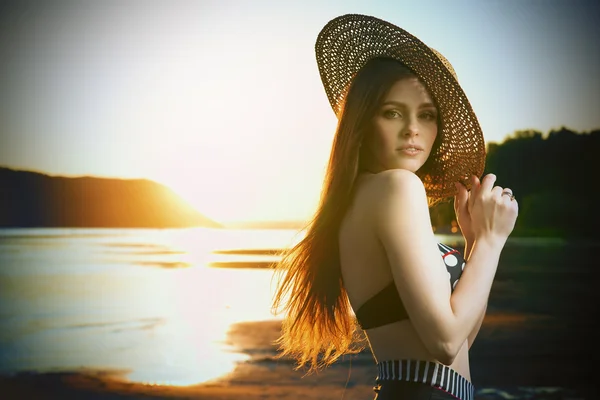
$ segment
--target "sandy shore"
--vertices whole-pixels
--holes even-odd
[[[208,399],[221,400],[246,399],[250,400],[289,399],[342,399],[366,399],[373,397],[371,387],[352,387],[345,390],[337,385],[299,386],[288,387],[264,384],[256,385],[231,385],[227,383],[218,383],[204,384],[186,387],[154,386],[123,381],[119,378],[105,373],[76,373],[37,374],[28,376],[21,376],[10,379],[0,379],[0,388],[3,399],[89,399],[93,400],[142,399]],[[261,378],[256,374],[254,378]]]
[[[373,398],[374,363],[368,352],[339,363],[318,374],[306,376],[300,371],[294,371],[292,362],[273,358],[275,350],[272,344],[280,329],[280,321],[243,322],[232,327],[227,338],[231,345],[250,356],[250,361],[241,363],[228,375],[212,381],[186,387],[161,385],[152,385],[127,381],[127,371],[106,371],[84,370],[39,373],[35,372],[0,377],[0,399],[90,399],[94,400],[133,399],[246,399],[250,400],[291,399],[353,400]],[[564,399],[577,400],[598,398],[594,387],[579,384],[568,389],[559,383],[552,385],[556,378],[538,365],[539,375],[548,374],[542,380],[520,379],[505,373],[509,368],[506,363],[485,361],[485,357],[495,360],[497,356],[491,353],[478,361],[479,365],[485,364],[495,378],[494,386],[479,386],[476,399],[486,400],[505,399]],[[498,352],[507,353],[507,343],[502,344],[501,336],[512,326],[524,324],[523,316],[511,315],[490,315],[485,322],[486,327],[481,333],[480,346],[490,349],[490,340],[499,345]],[[521,370],[540,362],[532,359],[530,366],[520,365]]]
[[[152,385],[127,381],[127,371],[107,371],[85,370],[37,373],[27,372],[9,376],[0,377],[0,399],[107,399],[213,399],[217,400],[234,399],[262,400],[277,399],[342,399],[368,399],[373,397],[372,384],[358,385],[347,380],[349,369],[341,364],[316,375],[305,376],[301,371],[294,371],[291,362],[285,360],[273,361],[274,348],[272,342],[277,337],[280,327],[280,321],[260,321],[234,325],[228,335],[228,341],[237,349],[250,354],[252,360],[240,364],[228,375],[212,381],[189,386]],[[362,378],[366,383],[371,381],[371,368],[352,368],[352,381]]]

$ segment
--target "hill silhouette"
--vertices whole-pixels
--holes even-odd
[[[9,168],[0,167],[0,227],[66,227],[141,228],[200,227],[223,227],[201,214],[184,201],[170,189],[153,181],[141,179],[112,179],[92,177],[56,177],[34,172],[14,170]]]

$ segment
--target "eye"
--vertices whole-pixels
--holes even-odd
[[[397,110],[393,109],[391,109],[383,111],[383,116],[388,119],[401,118],[402,116]]]
[[[421,114],[421,118],[423,118],[429,121],[436,121],[437,119],[437,113],[432,111],[426,111]]]

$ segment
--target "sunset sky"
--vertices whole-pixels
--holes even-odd
[[[345,13],[371,14],[401,26],[449,58],[480,120],[487,140],[498,142],[515,130],[536,129],[545,132],[565,126],[580,132],[600,128],[600,8],[591,1],[522,0],[490,1],[135,1],[14,1],[14,5],[0,5],[0,166],[39,171],[53,175],[146,178],[168,185],[205,215],[217,221],[306,219],[315,209],[336,123],[322,87],[314,56],[314,42],[319,31],[330,19]]]

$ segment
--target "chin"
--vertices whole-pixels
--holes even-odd
[[[403,169],[415,173],[423,166],[423,163],[417,162],[403,162],[401,163],[397,163],[394,167],[394,169]]]

